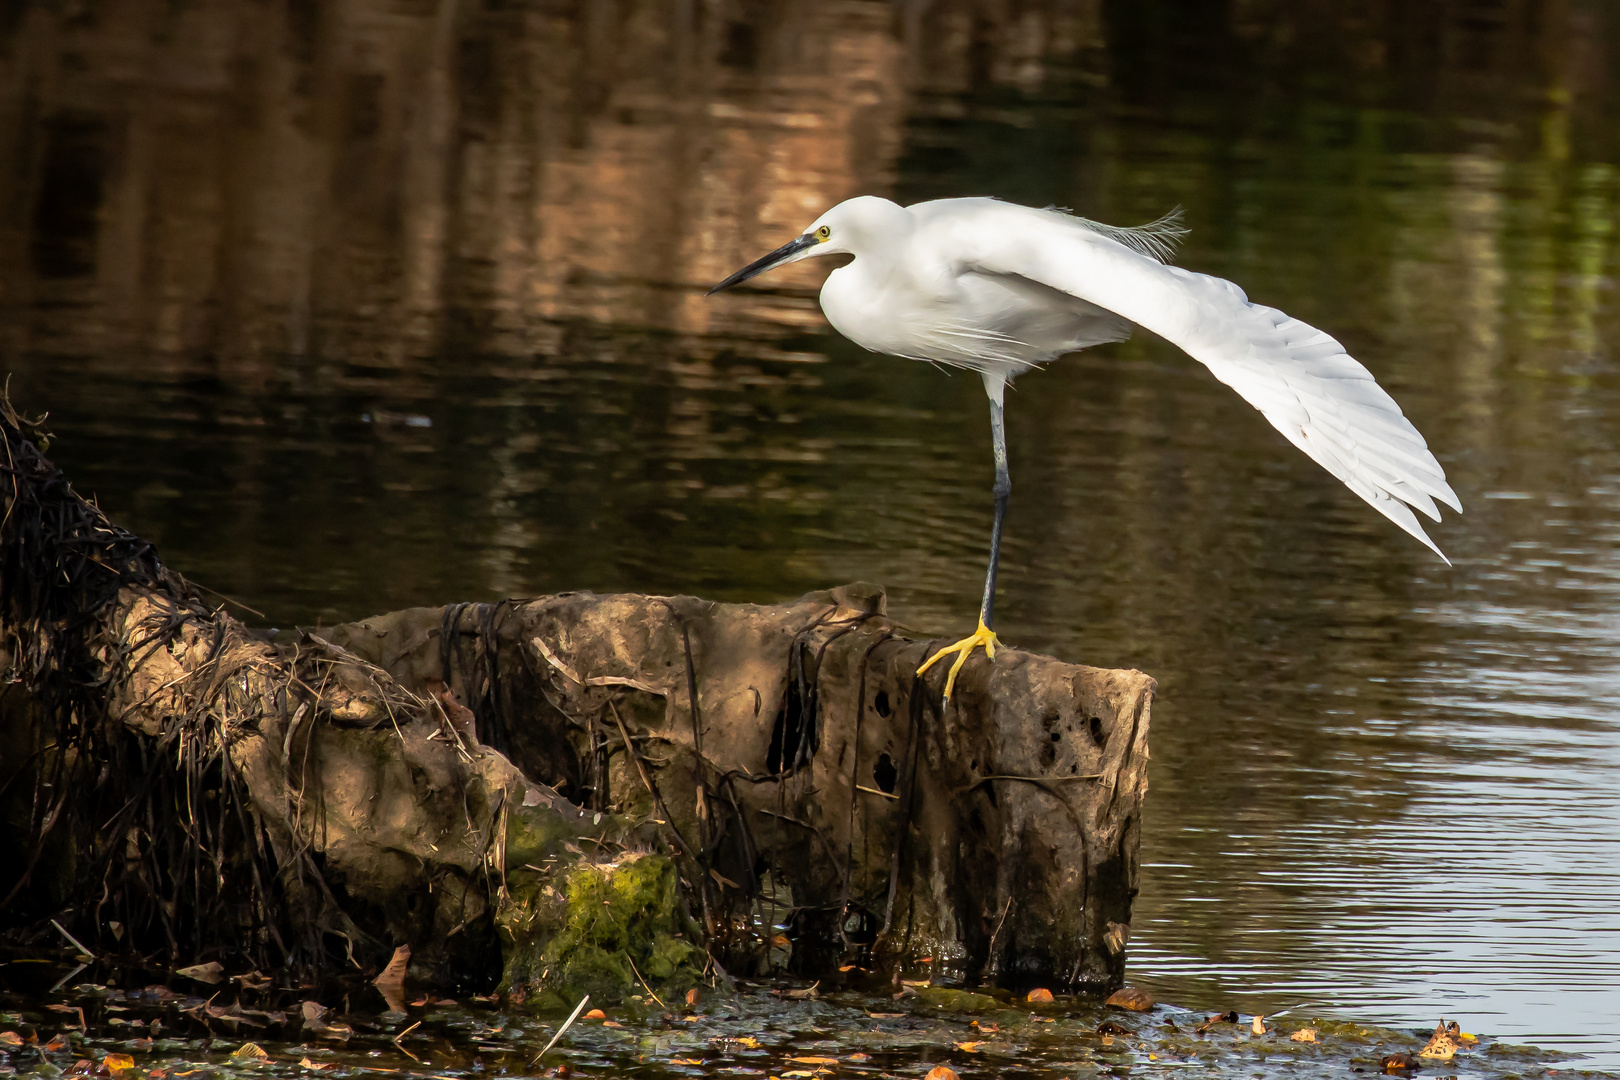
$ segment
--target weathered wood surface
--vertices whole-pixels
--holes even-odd
[[[0,625],[9,677],[0,704],[0,925],[25,938],[58,917],[93,948],[167,949],[178,961],[231,955],[253,964],[384,963],[394,945],[410,944],[415,976],[445,982],[504,979],[507,990],[631,989],[645,978],[679,984],[711,962],[747,975],[782,969],[836,978],[839,968],[1102,988],[1120,981],[1135,887],[1152,681],[1139,673],[1081,667],[1011,649],[969,661],[950,704],[940,701],[941,673],[914,675],[933,645],[896,634],[879,589],[851,585],[781,605],[717,604],[689,597],[578,594],[397,612],[311,634],[257,635],[200,596],[145,545],[78,498],[6,407],[5,518],[0,530]]]
[[[445,676],[479,713],[480,731],[526,773],[594,809],[669,820],[668,839],[686,855],[686,881],[703,884],[695,907],[734,968],[757,971],[769,955],[767,927],[788,921],[795,971],[820,976],[843,963],[918,968],[918,957],[933,957],[932,970],[963,976],[1109,986],[1119,980],[1136,881],[1140,809],[1145,790],[1151,680],[1139,673],[1081,667],[1012,649],[969,661],[948,706],[941,702],[942,672],[919,681],[914,672],[933,646],[896,635],[876,588],[848,586],[781,605],[717,604],[689,597],[568,594],[515,603],[403,611],[330,630],[328,639],[381,666],[410,688],[429,687]]]

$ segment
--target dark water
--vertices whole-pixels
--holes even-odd
[[[841,197],[990,193],[1130,224],[1183,205],[1192,234],[1181,259],[1335,334],[1379,376],[1430,440],[1467,508],[1432,531],[1455,565],[1442,565],[1335,484],[1197,364],[1145,334],[1025,377],[1009,400],[1013,495],[999,609],[1004,640],[1088,663],[1146,669],[1161,682],[1131,978],[1189,1009],[1297,1010],[1411,1027],[1454,1015],[1469,1029],[1620,1060],[1620,379],[1615,369],[1620,13],[1599,3],[1041,3],[594,4],[125,0],[12,6],[0,18],[0,356],[19,406],[52,413],[56,458],[121,521],[155,540],[172,565],[282,624],[345,619],[403,606],[586,587],[770,601],[854,578],[885,582],[896,614],[922,633],[966,632],[978,599],[989,514],[988,424],[978,380],[863,353],[827,332],[814,304],[815,265],[775,274],[760,291],[704,298],[704,287],[788,238]]]

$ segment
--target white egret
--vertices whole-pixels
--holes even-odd
[[[1259,410],[1284,436],[1394,523],[1444,558],[1412,512],[1414,507],[1438,522],[1437,499],[1461,512],[1460,503],[1423,438],[1369,372],[1332,337],[1276,309],[1251,303],[1237,284],[1166,264],[1183,231],[1177,213],[1141,228],[1112,228],[1054,209],[1037,209],[986,198],[943,199],[904,207],[883,198],[864,196],[838,203],[795,239],[730,276],[709,291],[718,292],[777,267],[816,255],[849,254],[855,259],[830,273],[819,297],[831,326],[867,350],[978,371],[989,397],[995,468],[994,518],[986,583],[976,632],[930,657],[919,675],[948,654],[957,656],[945,681],[947,699],[966,658],[980,645],[992,661],[999,641],[991,627],[1003,522],[1010,489],[1003,411],[1005,387],[1014,377],[1066,353],[1127,338],[1134,323],[1178,345]]]

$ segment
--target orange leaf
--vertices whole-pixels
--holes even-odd
[[[1031,1003],[1049,1003],[1054,1001],[1054,997],[1050,990],[1043,988],[1037,988],[1030,991],[1027,996],[1026,1000]]]
[[[1154,1000],[1147,992],[1133,987],[1125,987],[1113,993],[1104,1004],[1133,1011],[1148,1011],[1154,1007]]]

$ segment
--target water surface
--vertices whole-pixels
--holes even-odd
[[[1196,363],[1146,334],[1023,378],[1008,401],[1014,490],[998,608],[1004,640],[1092,664],[1143,668],[1160,681],[1131,978],[1189,1009],[1300,1010],[1413,1027],[1455,1015],[1469,1028],[1620,1061],[1620,386],[1613,362],[1620,106],[1609,78],[1620,22],[1604,5],[1231,5],[1028,3],[997,16],[963,3],[711,5],[177,4],[127,0],[115,5],[18,4],[0,23],[0,357],[20,407],[52,413],[55,458],[119,520],[156,541],[168,562],[277,625],[338,621],[398,607],[590,587],[770,601],[855,578],[886,583],[896,615],[921,634],[965,633],[976,607],[989,521],[988,423],[977,379],[863,353],[827,332],[813,301],[822,268],[807,263],[712,300],[706,285],[793,235],[833,201],[865,191],[913,199],[985,192],[1128,224],[1182,205],[1192,232],[1180,260],[1330,331],[1375,372],[1430,440],[1467,509],[1431,530],[1454,564],[1445,566],[1343,490]]]

